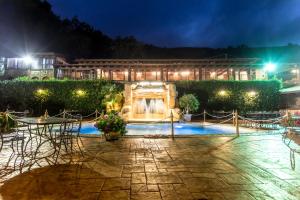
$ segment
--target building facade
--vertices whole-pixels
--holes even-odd
[[[53,78],[60,79],[83,80],[90,80],[99,79],[128,82],[145,81],[165,81],[170,82],[184,80],[263,80],[268,79],[268,74],[264,69],[264,64],[261,59],[253,58],[234,58],[212,59],[78,59],[73,62],[67,62],[63,56],[55,53],[36,53],[28,57],[0,57],[0,78],[11,79],[22,76],[26,76],[32,79],[44,80]],[[282,80],[284,85],[296,85],[300,84],[300,63],[281,63],[276,70],[275,75]]]
[[[6,79],[11,79],[22,76],[27,76],[32,79],[34,79],[45,80],[56,77],[54,75],[54,66],[58,64],[62,64],[66,63],[65,59],[60,55],[53,53],[36,53],[29,56],[20,57],[16,57],[0,58],[0,75],[5,76]],[[3,68],[2,73],[1,72],[1,68],[2,70]]]
[[[267,79],[267,76],[259,59],[254,59],[242,58],[240,59],[79,59],[71,64],[67,63],[55,65],[55,77],[59,79],[67,78],[76,80],[87,79],[102,79],[118,81],[169,81],[192,80],[260,80]]]

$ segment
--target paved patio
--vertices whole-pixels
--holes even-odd
[[[0,190],[0,199],[9,200],[74,199],[96,200],[101,199],[135,199],[139,200],[146,199],[152,200],[161,199],[216,199],[240,200],[251,199],[300,199],[300,156],[296,155],[296,168],[293,172],[290,167],[289,152],[288,148],[282,143],[280,135],[265,135],[261,136],[241,136],[237,138],[226,136],[206,136],[190,138],[164,139],[130,138],[124,138],[115,142],[106,142],[98,138],[84,138],[85,157],[71,163],[52,166],[43,166],[18,174],[2,183]],[[4,157],[0,157],[0,162],[4,160]]]

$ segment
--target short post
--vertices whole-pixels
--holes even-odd
[[[239,130],[239,126],[238,115],[238,111],[236,110],[235,114],[235,118],[236,132],[237,136],[240,136]]]
[[[171,115],[170,113],[171,121],[171,134],[173,141],[174,139],[174,125],[173,116],[173,112],[171,109]]]
[[[235,126],[235,110],[233,110],[232,113],[233,118],[232,119],[233,126]]]
[[[44,118],[47,119],[49,116],[47,109],[46,109],[44,114]]]
[[[95,117],[98,118],[98,109],[96,109],[95,112]]]
[[[65,120],[66,116],[66,110],[64,108],[63,113],[63,117]]]
[[[203,115],[203,124],[205,124],[206,120],[206,110],[204,110]]]

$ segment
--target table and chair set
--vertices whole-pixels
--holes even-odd
[[[21,172],[24,170],[30,170],[33,166],[50,165],[54,165],[63,162],[71,162],[75,155],[83,156],[82,146],[82,142],[80,137],[80,133],[82,118],[80,115],[67,115],[64,113],[51,117],[46,114],[46,115],[39,117],[29,117],[14,113],[7,112],[6,114],[8,118],[14,122],[13,128],[11,128],[10,133],[5,133],[1,132],[0,144],[0,158],[8,157],[5,166],[0,166],[0,168],[13,171],[19,170]],[[10,155],[1,155],[2,154],[8,154],[10,151]]]

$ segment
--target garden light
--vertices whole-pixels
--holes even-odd
[[[43,90],[42,89],[38,89],[37,92],[38,94],[42,94],[43,92]]]
[[[251,91],[247,92],[247,95],[250,97],[254,97],[258,94],[257,93],[256,91]]]
[[[274,63],[268,62],[270,63],[266,63],[264,66],[264,71],[271,72],[275,71],[276,67],[276,64]]]
[[[75,91],[77,92],[76,93],[77,97],[82,97],[86,95],[86,92],[84,90],[80,89],[79,89]]]
[[[220,90],[218,93],[218,95],[223,97],[228,96],[228,92],[224,90]]]

